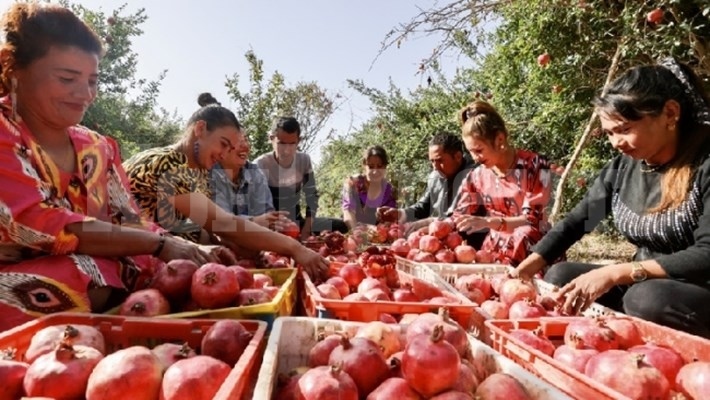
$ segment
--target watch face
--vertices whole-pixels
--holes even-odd
[[[644,281],[647,277],[647,273],[642,269],[638,269],[633,271],[631,275],[632,279],[636,282]]]

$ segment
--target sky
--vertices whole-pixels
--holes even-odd
[[[361,79],[367,86],[387,90],[390,78],[400,89],[413,89],[426,82],[426,76],[417,73],[419,62],[431,52],[437,41],[436,37],[418,37],[384,53],[373,64],[386,33],[399,24],[407,22],[422,9],[427,9],[436,4],[434,0],[132,0],[71,0],[94,10],[100,9],[108,13],[126,3],[126,14],[144,7],[148,19],[141,27],[145,33],[135,39],[133,48],[138,55],[138,77],[156,79],[163,70],[167,70],[158,101],[160,106],[176,113],[186,120],[197,107],[196,99],[199,93],[209,91],[225,106],[232,106],[224,84],[226,77],[238,72],[244,91],[248,82],[248,64],[243,55],[250,49],[262,60],[268,77],[275,71],[282,73],[288,83],[315,81],[331,94],[340,93],[345,101],[330,120],[325,130],[334,129],[341,135],[356,129],[373,114],[368,100],[347,87],[346,79]],[[451,57],[443,60],[443,69],[447,75],[452,75],[457,59]],[[315,162],[319,161],[320,150],[311,154]],[[12,0],[0,0],[4,10]]]

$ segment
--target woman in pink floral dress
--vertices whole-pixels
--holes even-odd
[[[454,206],[453,217],[459,231],[470,233],[488,228],[489,232],[480,249],[490,252],[496,262],[513,265],[520,263],[531,251],[532,245],[539,241],[548,228],[545,212],[551,193],[551,177],[547,159],[531,151],[514,148],[508,141],[508,132],[502,118],[489,103],[477,101],[461,109],[462,137],[466,148],[480,165],[469,173],[459,189],[459,200]],[[475,216],[480,210],[485,210],[485,216]]]

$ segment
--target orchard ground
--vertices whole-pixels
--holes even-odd
[[[617,235],[612,235],[596,233],[585,235],[585,236],[568,250],[567,255],[567,259],[571,261],[604,264],[618,263],[631,261],[635,251],[635,247]]]

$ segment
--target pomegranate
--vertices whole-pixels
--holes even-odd
[[[487,300],[480,304],[480,308],[487,313],[494,319],[508,319],[508,306],[501,302],[497,300]]]
[[[308,370],[298,381],[298,390],[302,400],[338,399],[339,400],[358,400],[359,389],[354,379],[345,371],[338,366],[321,366]]]
[[[254,283],[253,284],[253,288],[262,288],[266,286],[273,286],[274,284],[272,278],[268,275],[261,273],[255,273],[257,274],[253,274]]]
[[[162,364],[155,354],[145,347],[139,346],[132,346],[107,355],[96,365],[89,378],[86,393],[86,400],[130,399],[135,400],[154,400],[158,397],[163,374],[163,368]]]
[[[602,352],[590,358],[585,369],[585,374],[591,378],[632,399],[651,399],[655,398],[664,399],[669,398],[670,384],[660,371],[644,361],[644,356],[640,354],[634,354],[621,350],[612,349]]]
[[[424,252],[430,253],[431,254],[435,254],[441,247],[441,241],[434,236],[430,235],[423,235],[419,241],[419,249]]]
[[[574,344],[573,336],[577,336],[577,338],[583,342],[586,347],[593,348],[601,352],[606,350],[615,349],[619,347],[615,332],[608,328],[604,321],[599,319],[580,318],[576,318],[569,323],[565,330],[564,339],[565,344]]]
[[[444,339],[444,329],[442,325],[435,325],[430,335],[418,335],[409,340],[402,357],[402,374],[409,385],[424,397],[429,398],[437,394],[450,389],[456,384],[459,376],[460,358],[458,350]]]
[[[437,395],[433,397],[429,398],[429,400],[473,400],[472,395],[466,392],[461,391],[457,391],[451,390],[453,391],[448,391]]]
[[[97,350],[91,347],[80,345],[73,346],[66,343],[60,343],[54,351],[41,355],[27,368],[23,382],[25,394],[29,396],[42,396],[60,399],[67,399],[82,398],[86,390],[90,374],[99,361],[103,358],[103,354]]]
[[[228,267],[230,271],[236,275],[239,287],[241,290],[246,289],[252,288],[254,285],[254,278],[253,274],[246,269],[238,265],[233,265]]]
[[[544,67],[549,64],[550,59],[550,55],[546,52],[541,54],[537,57],[537,62],[539,66]]]
[[[468,393],[474,393],[479,383],[477,377],[476,377],[468,363],[464,362],[461,362],[459,370],[459,376],[457,381],[452,390]]]
[[[599,353],[596,349],[589,348],[585,348],[583,342],[577,337],[573,335],[571,345],[562,345],[555,350],[553,356],[554,359],[574,369],[583,374],[584,374],[587,363],[591,357]]]
[[[363,294],[361,293],[353,293],[348,295],[343,298],[344,301],[363,302],[367,302],[371,301]]]
[[[541,305],[545,310],[549,311],[553,311],[559,308],[559,303],[553,298],[549,296],[538,296],[537,299],[537,303]]]
[[[121,306],[119,310],[119,315],[148,317],[167,314],[170,314],[170,305],[167,299],[156,289],[143,289],[130,294]]]
[[[0,382],[3,382],[0,386],[0,400],[14,400],[22,397],[23,391],[23,380],[29,366],[30,365],[24,362],[14,360],[15,350],[5,350],[0,353]]]
[[[458,232],[451,232],[444,240],[444,244],[446,248],[454,250],[455,249],[463,243],[463,240],[461,236]]]
[[[333,286],[337,289],[340,298],[344,297],[350,294],[350,289],[349,285],[343,278],[339,276],[328,278],[325,283]]]
[[[455,254],[452,250],[446,249],[441,249],[436,252],[434,256],[437,262],[442,263],[454,263],[456,262],[456,258]]]
[[[279,292],[280,288],[277,286],[266,286],[261,289],[261,290],[265,292],[269,297],[272,300],[276,297]]]
[[[500,300],[509,306],[518,301],[529,299],[534,301],[536,299],[537,295],[535,288],[531,283],[525,282],[520,279],[507,279],[500,287],[499,294]]]
[[[657,24],[663,20],[664,14],[663,9],[659,8],[655,8],[655,9],[649,12],[646,17],[647,21],[651,24]]]
[[[439,314],[427,313],[422,314],[412,322],[407,329],[406,336],[407,342],[411,342],[416,337],[421,335],[430,336],[436,326],[440,326],[442,330],[442,338],[453,346],[457,351],[460,356],[464,357],[468,354],[470,346],[466,332],[457,322],[449,318],[448,311],[444,308],[439,308]]]
[[[506,274],[495,274],[497,275],[493,275],[490,279],[491,287],[494,293],[499,294],[503,285],[507,280],[511,279],[510,275]]]
[[[541,317],[546,316],[547,312],[541,305],[529,299],[518,301],[510,305],[509,312],[509,319],[516,319],[537,318]]]
[[[340,300],[341,298],[340,293],[336,287],[328,283],[324,283],[317,286],[316,288],[321,297],[327,299]]]
[[[371,392],[389,376],[389,367],[383,354],[378,345],[370,340],[362,337],[357,337],[350,339],[346,337],[342,337],[341,344],[332,350],[329,360],[329,364],[334,365],[341,365],[343,371],[350,375],[357,387],[357,392],[364,394]]]
[[[221,386],[231,371],[231,367],[225,363],[209,356],[201,355],[177,361],[166,370],[163,378],[160,393],[160,400],[207,399],[212,399],[219,390]]]
[[[552,357],[555,351],[555,345],[545,336],[540,328],[531,331],[526,329],[517,329],[510,331],[510,335],[514,338],[535,349],[547,355]]]
[[[151,350],[158,358],[162,364],[164,369],[167,369],[169,366],[182,359],[188,358],[196,356],[196,354],[192,348],[186,342],[181,345],[174,343],[164,343],[156,346]]]
[[[388,293],[389,289],[385,283],[381,280],[374,278],[367,278],[363,279],[357,289],[357,293],[364,293],[372,289],[381,289],[383,292]]]
[[[300,378],[308,369],[306,370],[302,372],[293,370],[286,374],[279,374],[277,377],[277,383],[276,390],[271,399],[288,400],[301,400],[301,394],[297,384]]]
[[[340,345],[341,341],[341,335],[335,334],[323,338],[311,348],[309,352],[308,365],[310,368],[328,365],[330,355],[333,349]]]
[[[495,261],[494,256],[494,254],[487,250],[485,250],[481,249],[481,250],[476,251],[476,261],[477,263],[488,264],[492,263]]]
[[[481,382],[481,383],[476,390],[474,397],[477,398],[491,400],[532,400],[532,397],[527,393],[525,389],[516,379],[509,375],[504,373],[494,373]]]
[[[391,301],[389,294],[380,288],[373,288],[363,293],[364,297],[368,299],[368,301],[374,302],[379,301]]]
[[[420,254],[423,253],[422,251],[417,248],[411,248],[409,252],[406,257],[409,260],[414,260],[419,257]]]
[[[412,389],[408,384],[406,380],[400,377],[391,377],[382,382],[376,389],[367,396],[366,400],[389,400],[393,399],[404,400],[420,400],[422,399],[417,392]]]
[[[207,263],[198,269],[193,275],[191,290],[191,297],[201,308],[210,309],[224,308],[233,304],[237,297],[240,289],[236,275],[223,265],[215,263]]]
[[[647,343],[647,344],[635,346],[628,349],[629,352],[633,353],[644,354],[644,361],[657,369],[665,376],[669,383],[675,382],[677,373],[683,366],[685,364],[683,358],[675,351],[669,348]]]
[[[75,325],[56,325],[43,328],[33,335],[29,345],[25,353],[25,361],[30,364],[40,356],[54,350],[61,341],[73,345],[82,345],[95,348],[104,355],[106,353],[104,337],[99,330],[92,326],[77,324]]]
[[[372,341],[380,347],[385,358],[387,358],[401,350],[401,346],[398,333],[391,326],[379,321],[374,321],[368,323],[360,328],[355,336],[368,339]]]
[[[250,342],[253,335],[244,328],[242,324],[235,320],[219,320],[210,327],[202,338],[201,347],[201,354],[213,357],[226,363],[230,368],[235,365]]]
[[[390,369],[390,377],[396,377],[403,378],[401,371],[401,360],[404,353],[403,351],[399,351],[390,356],[387,360],[387,363]],[[401,343],[404,343],[404,340],[402,338]]]
[[[491,283],[480,274],[470,274],[468,275],[464,275],[457,278],[454,285],[457,289],[463,292],[468,291],[472,289],[478,289],[483,295],[485,300],[491,298],[493,294]]]
[[[675,385],[676,390],[693,400],[699,400],[701,399],[710,392],[710,362],[706,361],[699,361],[695,362],[692,362],[682,367],[676,376]]]
[[[338,273],[339,276],[345,280],[351,289],[357,288],[366,277],[364,271],[358,264],[354,263],[349,263],[342,266]]]
[[[249,258],[241,258],[243,259],[238,259],[234,265],[230,266],[230,268],[237,267],[237,266],[244,269],[254,269],[258,267],[258,263],[257,260]]]
[[[619,317],[608,317],[603,319],[603,320],[607,327],[615,333],[620,349],[628,349],[635,346],[643,344],[644,342],[638,329],[631,319]],[[672,382],[673,380],[668,381]]]
[[[402,257],[406,257],[411,249],[409,244],[406,239],[401,238],[396,240],[391,244],[390,248],[395,255]]]
[[[351,237],[347,237],[343,243],[343,250],[347,252],[351,251],[353,252],[357,251],[358,245],[357,241],[355,239]]]
[[[397,324],[398,322],[396,318],[390,314],[386,313],[380,313],[378,317],[378,321],[388,324]]]
[[[441,297],[444,295],[441,289],[434,285],[421,279],[412,277],[411,282],[411,289],[414,294],[421,300],[425,300],[430,299],[436,297]]]
[[[180,301],[189,296],[192,277],[193,273],[200,267],[192,261],[184,259],[175,259],[163,264],[159,267],[150,281],[149,287],[157,290],[171,301]]]
[[[425,251],[421,251],[417,253],[416,254],[412,259],[413,261],[423,263],[433,263],[437,261],[433,254],[429,253]]]
[[[462,263],[466,264],[475,262],[476,258],[476,250],[472,246],[466,245],[460,245],[454,248],[455,257],[458,263]]]
[[[239,291],[237,298],[236,304],[239,306],[245,306],[268,303],[272,300],[271,296],[263,289],[244,289]]]
[[[393,291],[392,296],[393,300],[397,302],[420,302],[420,300],[412,291],[412,286],[404,286],[400,288]]]
[[[428,229],[428,234],[440,240],[445,239],[453,231],[453,227],[448,223],[444,221],[440,220],[434,220],[429,224]]]

